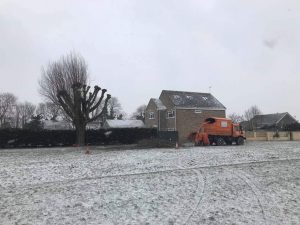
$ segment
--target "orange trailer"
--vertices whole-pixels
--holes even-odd
[[[199,130],[195,135],[195,145],[208,145],[212,144],[221,145],[232,145],[230,144],[235,143],[238,145],[243,145],[246,138],[245,137],[245,133],[242,128],[239,124],[233,123],[231,119],[225,118],[210,117],[205,120],[203,124],[200,125],[200,129]]]

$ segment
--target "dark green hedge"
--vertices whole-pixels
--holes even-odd
[[[37,131],[17,129],[2,129],[0,132],[0,148],[17,147],[37,147],[60,146],[73,146],[76,142],[76,134],[74,130],[45,130]],[[86,135],[86,143],[93,145],[123,144],[132,144],[144,139],[153,138],[157,137],[157,129],[139,128],[125,128],[123,129],[114,129],[106,130],[102,129],[98,130],[87,130]]]

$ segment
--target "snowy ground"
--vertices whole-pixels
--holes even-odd
[[[94,149],[91,155],[83,155],[83,150],[74,148],[0,150],[0,224],[6,225],[13,224],[146,224],[268,224],[300,224],[300,142],[250,142],[243,146],[207,147],[200,147],[173,149],[163,149],[104,151],[100,148]]]

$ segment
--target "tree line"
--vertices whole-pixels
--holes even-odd
[[[257,115],[259,115],[263,114],[261,110],[260,110],[258,106],[254,105],[245,110],[244,114],[232,113],[228,115],[228,119],[229,117],[233,122],[238,123],[240,123],[244,121],[249,121]]]
[[[62,121],[71,122],[64,112],[61,107],[51,102],[48,102],[35,104],[27,101],[23,102],[19,102],[17,97],[11,93],[0,93],[0,128],[16,128],[23,129],[27,127],[31,120],[37,118],[37,117],[41,120]],[[107,110],[106,115],[96,121],[100,122],[105,119],[123,119],[125,114],[119,101],[117,97],[112,97],[108,102]],[[99,111],[101,109],[101,105],[100,107],[95,111]]]

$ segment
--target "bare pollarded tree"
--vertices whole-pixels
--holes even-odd
[[[12,115],[13,107],[15,106],[17,98],[12,94],[10,93],[0,93],[0,128]]]
[[[85,131],[87,123],[92,122],[100,118],[107,109],[107,102],[111,97],[108,93],[105,98],[106,89],[102,89],[98,86],[94,86],[93,91],[89,91],[91,87],[87,85],[88,76],[87,71],[87,65],[82,57],[74,53],[70,53],[56,62],[49,63],[46,69],[43,69],[42,73],[42,77],[39,83],[40,85],[40,94],[44,96],[55,104],[60,106],[73,123],[76,129],[77,141],[78,145],[85,145]],[[100,105],[104,99],[103,109],[96,114],[92,114]],[[102,94],[97,99],[98,93]]]

